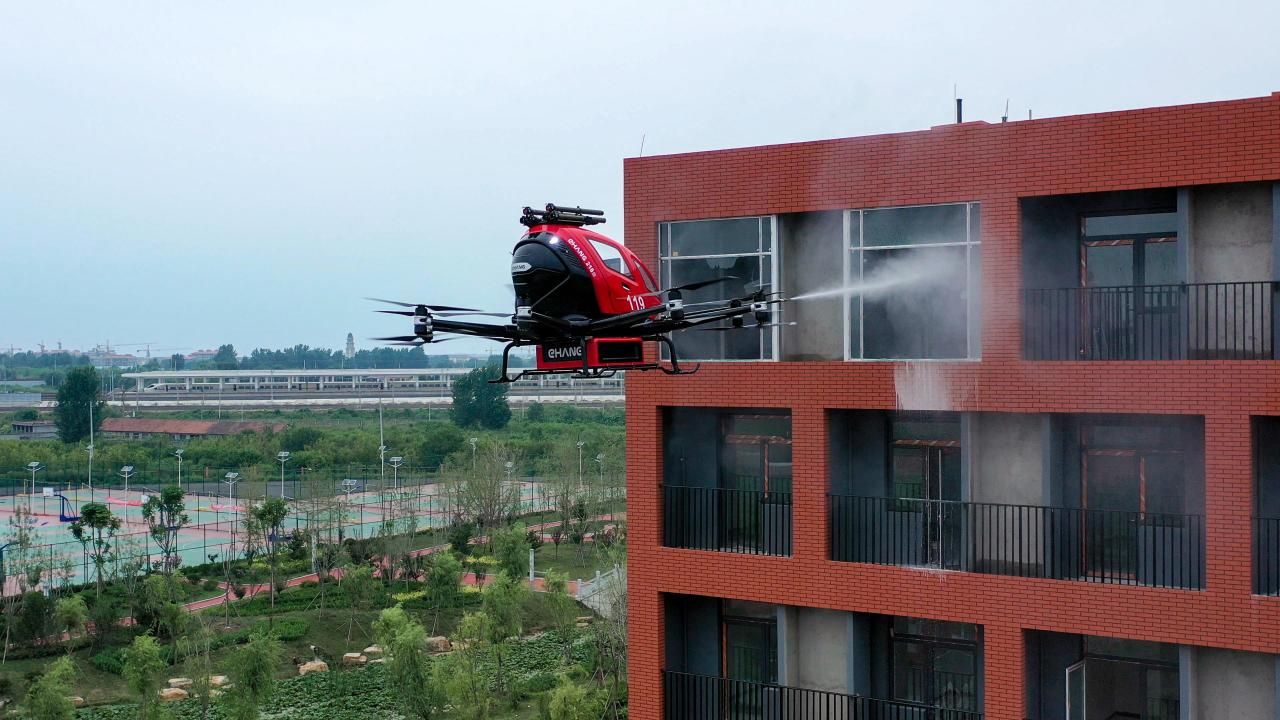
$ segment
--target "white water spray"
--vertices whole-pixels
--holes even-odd
[[[876,297],[903,286],[936,283],[959,273],[958,282],[963,282],[963,267],[957,268],[953,257],[946,253],[922,252],[913,252],[892,258],[883,263],[861,281],[832,288],[825,288],[805,293],[789,298],[793,301],[855,296]]]

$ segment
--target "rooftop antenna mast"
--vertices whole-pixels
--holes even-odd
[[[1006,99],[1006,104],[1005,108],[1004,113],[1001,118],[1001,123],[1005,123],[1008,121],[1009,99]]]

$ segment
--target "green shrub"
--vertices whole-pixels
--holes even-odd
[[[525,695],[532,695],[548,691],[556,687],[558,683],[558,679],[555,674],[548,672],[536,672],[521,681],[519,691]]]
[[[122,675],[124,662],[124,653],[125,649],[122,647],[113,647],[104,650],[92,656],[90,661],[93,666],[101,671],[118,675]]]
[[[206,591],[212,591],[218,589],[218,584],[216,580],[210,579],[205,579],[201,585],[202,589]]]

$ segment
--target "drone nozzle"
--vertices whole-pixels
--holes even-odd
[[[606,223],[602,211],[576,207],[572,208],[558,206],[553,204],[547,204],[544,210],[535,210],[530,207],[524,207],[520,221],[524,225],[531,227],[540,224],[557,224],[575,226],[582,226]]]
[[[587,209],[579,207],[564,207],[549,203],[544,207],[547,213],[561,212],[570,213],[587,216],[603,216],[605,211],[599,210]]]

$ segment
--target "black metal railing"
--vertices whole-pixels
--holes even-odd
[[[1252,560],[1253,566],[1253,593],[1263,595],[1280,595],[1280,517],[1253,517],[1253,526]]]
[[[665,485],[663,489],[663,536],[664,546],[752,554],[788,556],[792,553],[792,497],[790,492],[760,491],[705,487],[675,486]]]
[[[1271,281],[1023,290],[1023,354],[1027,360],[1170,360],[1193,359],[1237,360],[1275,359],[1275,312],[1280,284]]]
[[[1204,523],[1203,515],[1154,513],[897,498],[830,495],[830,544],[832,559],[839,561],[947,569],[987,574],[1202,590],[1205,577]]]
[[[664,686],[664,720],[981,720],[983,714],[978,712],[779,685],[744,681],[667,670],[663,672]]]

